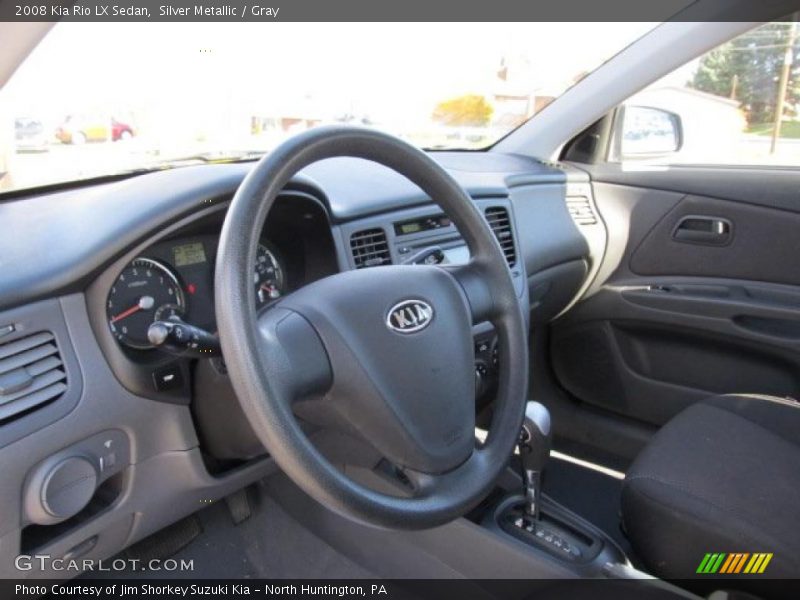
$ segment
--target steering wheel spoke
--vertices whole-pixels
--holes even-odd
[[[489,269],[480,261],[473,259],[466,264],[452,266],[442,266],[441,268],[450,274],[458,283],[467,299],[473,324],[492,320],[497,313],[497,308],[490,284]]]
[[[281,388],[283,399],[291,403],[313,394],[322,394],[330,387],[332,380],[331,366],[326,352],[321,340],[309,322],[298,313],[278,305],[271,308],[260,315],[257,321],[259,350],[264,369],[272,384]]]

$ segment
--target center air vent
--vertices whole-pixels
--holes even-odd
[[[356,232],[351,235],[350,244],[356,269],[391,264],[391,257],[385,231],[380,227]]]
[[[575,223],[579,225],[592,225],[597,223],[597,218],[589,199],[585,197],[573,197],[565,199],[569,213]]]
[[[512,267],[516,264],[516,252],[508,210],[503,207],[490,207],[485,210],[485,216],[490,226],[498,240],[503,251],[509,266]]]
[[[0,345],[0,422],[19,414],[50,402],[61,396],[66,390],[66,375],[54,336],[49,332],[41,332]]]

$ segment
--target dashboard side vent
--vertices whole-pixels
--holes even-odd
[[[517,258],[509,214],[506,208],[502,207],[490,207],[485,210],[485,216],[490,226],[499,242],[504,253],[509,266],[513,267],[516,263]]]
[[[41,332],[0,345],[0,422],[55,400],[66,391],[66,375],[54,335],[49,332]]]
[[[573,220],[578,225],[592,225],[597,223],[597,217],[588,198],[584,197],[572,197],[565,199],[569,213]]]
[[[381,228],[373,228],[356,232],[351,235],[350,242],[351,249],[355,265],[357,269],[391,264],[391,257],[388,243],[385,231]]]

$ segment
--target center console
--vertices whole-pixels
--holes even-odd
[[[626,556],[616,543],[604,532],[587,521],[541,493],[541,478],[550,454],[552,431],[549,412],[544,406],[536,402],[528,402],[526,414],[518,445],[522,479],[518,489],[513,489],[515,478],[480,512],[477,520],[480,525],[499,536],[509,537],[528,547],[531,551],[557,561],[578,577],[607,577],[608,568],[616,566],[630,566]]]
[[[623,553],[604,533],[585,520],[546,497],[542,499],[541,514],[537,522],[533,524],[526,519],[524,507],[525,499],[521,496],[511,495],[499,504],[485,520],[484,525],[503,534],[511,536],[557,559],[573,566],[576,571],[589,575],[598,573],[607,563],[623,563],[627,562]]]

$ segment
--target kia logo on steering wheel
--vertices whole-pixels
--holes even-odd
[[[434,312],[432,307],[427,303],[421,300],[412,299],[403,301],[396,304],[390,309],[386,320],[386,324],[390,329],[399,333],[407,334],[419,331],[428,326],[432,320]]]

